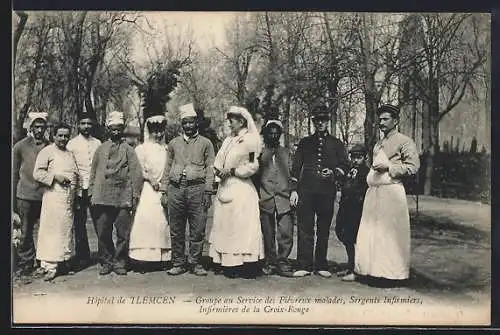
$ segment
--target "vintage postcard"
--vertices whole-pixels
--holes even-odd
[[[436,326],[488,326],[491,322],[491,60],[490,13],[236,12],[13,11],[12,168],[12,326],[35,324],[160,324],[357,326],[361,325]]]

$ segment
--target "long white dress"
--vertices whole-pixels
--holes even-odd
[[[34,179],[46,186],[43,196],[37,244],[37,249],[36,256],[38,260],[49,262],[61,262],[69,259],[74,255],[73,242],[73,207],[78,181],[78,169],[73,153],[67,150],[61,150],[54,144],[46,147],[40,151],[37,157],[33,174]],[[54,174],[63,175],[72,181],[69,186],[63,186],[54,180]]]
[[[171,244],[169,227],[165,212],[161,203],[161,193],[154,190],[149,182],[145,180],[133,222],[130,236],[129,249],[129,256],[133,259],[143,261],[167,261],[171,259]],[[151,181],[160,182],[167,160],[167,153],[166,146],[151,141],[147,141],[143,144],[137,146],[135,150],[142,168],[144,178]]]
[[[414,144],[410,139],[403,135],[396,132],[389,137],[375,146],[373,163],[386,162],[390,167],[388,172],[380,173],[371,169],[367,177],[368,189],[364,200],[362,216],[355,246],[355,270],[357,274],[396,280],[403,280],[409,277],[410,266],[411,236],[409,215],[405,189],[401,181],[402,176],[415,174],[419,167],[418,153]]]
[[[209,253],[214,263],[229,267],[241,265],[248,262],[254,262],[264,258],[264,249],[260,221],[259,201],[258,194],[250,177],[256,173],[259,167],[257,158],[260,152],[260,146],[246,130],[242,130],[238,136],[232,136],[225,139],[215,159],[214,166],[219,169],[235,169],[235,176],[230,177],[220,184],[214,204],[213,224],[209,239],[210,244]]]

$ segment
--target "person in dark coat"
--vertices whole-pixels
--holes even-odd
[[[366,180],[369,170],[366,164],[366,148],[362,145],[358,144],[353,146],[350,152],[351,168],[344,179],[342,189],[342,194],[336,220],[335,232],[338,238],[344,245],[346,250],[348,261],[348,269],[337,274],[345,281],[351,281],[355,280],[354,269],[354,255],[356,239],[363,209],[363,205],[364,199],[368,185]]]
[[[291,174],[292,179],[290,200],[292,207],[297,206],[297,229],[298,235],[297,254],[298,268],[293,275],[298,278],[310,275],[313,271],[323,277],[331,277],[328,267],[327,258],[327,253],[330,227],[332,222],[336,195],[336,183],[344,174],[348,167],[347,155],[344,144],[338,139],[328,133],[327,126],[331,116],[324,105],[318,105],[312,110],[313,123],[316,130],[314,134],[301,139],[294,155]],[[314,243],[314,227],[316,223],[316,247]]]

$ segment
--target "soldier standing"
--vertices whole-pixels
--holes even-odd
[[[348,166],[347,156],[344,144],[338,139],[328,133],[327,128],[330,116],[325,105],[317,105],[312,111],[312,115],[315,133],[302,139],[299,143],[294,156],[291,174],[292,180],[290,202],[293,207],[297,206],[297,224],[298,236],[297,253],[298,269],[293,273],[293,277],[304,277],[314,272],[323,277],[332,277],[328,269],[327,254],[329,236],[334,210],[334,206],[336,195],[336,180],[345,174]],[[317,216],[316,227],[316,247],[314,247],[314,237],[315,215]]]

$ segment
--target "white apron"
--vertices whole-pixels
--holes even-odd
[[[133,259],[143,261],[167,261],[171,259],[171,249],[170,232],[166,216],[161,201],[161,193],[154,190],[149,182],[144,182],[142,191],[134,218],[130,235],[129,250],[129,256]],[[135,149],[142,168],[144,177],[157,182],[161,180],[164,168],[167,161],[167,152],[166,147],[154,142],[146,142]]]
[[[50,187],[46,188],[43,195],[37,244],[36,256],[38,260],[49,262],[60,262],[69,260],[74,254],[73,243],[73,220],[74,214],[73,209],[74,201],[78,178],[77,175],[78,171],[73,154],[69,151],[58,150],[54,145],[45,148],[40,158],[48,163],[47,170],[49,175],[59,174],[63,175],[70,179],[71,183],[69,187],[64,187],[54,181]]]
[[[388,172],[379,173],[371,169],[367,177],[368,189],[364,200],[363,211],[355,247],[355,272],[360,275],[367,275],[389,279],[398,280],[407,279],[409,275],[410,263],[410,223],[406,195],[404,187],[400,182],[391,178]],[[389,161],[383,150],[379,150],[374,157],[374,163],[381,161]]]

